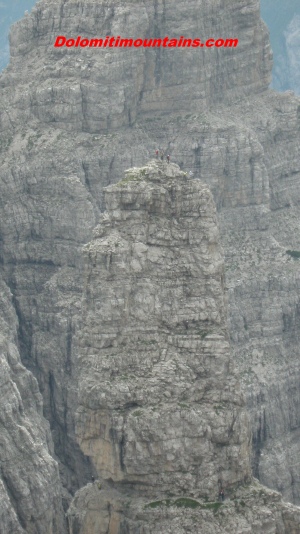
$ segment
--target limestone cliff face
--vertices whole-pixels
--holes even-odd
[[[32,14],[14,26],[11,36],[11,64],[0,78],[1,103],[0,110],[0,253],[2,274],[13,295],[13,305],[18,317],[18,345],[23,364],[35,374],[43,397],[44,414],[49,421],[64,487],[71,493],[86,483],[95,469],[76,443],[74,419],[78,386],[78,339],[81,329],[81,301],[84,284],[81,249],[91,238],[103,207],[103,187],[119,181],[125,169],[146,164],[149,154],[160,144],[185,171],[191,171],[211,188],[217,208],[224,253],[229,302],[230,336],[250,409],[254,440],[254,473],[270,486],[282,490],[286,498],[300,502],[299,471],[294,459],[299,453],[299,349],[298,344],[299,288],[297,260],[286,254],[286,250],[299,251],[299,99],[289,95],[279,95],[267,90],[271,66],[268,36],[259,16],[259,6],[257,0],[203,2],[178,0],[175,5],[160,1],[91,3],[52,0],[39,2]],[[61,50],[53,48],[55,36],[62,34],[92,36],[105,34],[140,35],[186,35],[206,37],[234,36],[240,39],[239,48],[232,50],[135,50]],[[82,448],[92,458],[86,447],[90,439],[81,434]],[[82,413],[82,429],[91,424]],[[115,447],[122,432],[118,426]],[[48,485],[52,484],[49,470]]]
[[[178,166],[154,163],[139,170],[129,170],[124,181],[105,190],[107,210],[94,231],[94,240],[85,247],[86,264],[83,320],[79,355],[80,391],[77,421],[77,434],[82,450],[92,458],[100,477],[133,486],[138,491],[153,494],[166,491],[213,498],[222,482],[229,487],[249,477],[249,433],[240,390],[232,369],[224,304],[223,281],[223,262],[219,247],[215,208],[209,190],[197,180],[188,180]]]
[[[267,88],[270,81],[271,57],[267,31],[259,16],[259,5],[257,0],[241,0],[237,5],[228,0],[214,0],[208,4],[202,0],[180,1],[174,5],[161,1],[129,1],[121,4],[111,0],[102,4],[90,4],[83,1],[73,0],[65,2],[50,0],[45,8],[44,2],[39,2],[30,17],[15,25],[11,35],[11,68],[15,81],[27,84],[32,67],[38,77],[38,83],[33,83],[30,90],[15,94],[15,105],[24,112],[24,117],[55,125],[72,132],[87,131],[93,133],[135,124],[137,116],[148,116],[154,112],[187,111],[195,113],[219,102],[232,102],[242,94],[256,94]],[[231,49],[197,50],[163,49],[113,50],[67,50],[53,47],[56,36],[62,34],[70,37],[118,35],[126,37],[139,38],[144,35],[177,37],[181,35],[202,37],[203,41],[209,38],[230,37],[239,39],[238,51]],[[10,74],[6,79],[10,84]]]
[[[17,318],[11,302],[11,294],[5,283],[1,280],[0,305],[0,323],[1,327],[0,348],[1,373],[0,378],[1,397],[0,402],[0,449],[1,453],[0,494],[1,499],[0,512],[0,533],[59,534],[64,531],[65,521],[62,506],[62,489],[60,481],[57,462],[53,458],[53,446],[49,427],[42,415],[42,400],[36,379],[21,363],[17,345]]]
[[[235,532],[282,533],[299,532],[300,509],[282,503],[279,495],[260,486],[250,475],[250,430],[228,343],[222,252],[220,248],[215,207],[209,189],[198,180],[192,180],[175,165],[153,161],[144,167],[127,170],[124,181],[105,189],[106,210],[95,230],[93,239],[85,248],[85,285],[79,355],[79,406],[77,412],[77,437],[83,451],[92,458],[100,479],[77,492],[68,513],[70,533],[89,534],[93,532],[112,534],[210,532]],[[217,502],[221,486],[231,500],[223,504]],[[191,519],[191,508],[196,512]]]
[[[298,334],[299,268],[295,256],[299,248],[298,230],[299,226],[299,143],[294,141],[299,137],[299,99],[270,93],[259,100],[235,107],[236,116],[244,113],[244,123],[257,138],[257,154],[255,163],[250,160],[248,167],[253,176],[249,182],[252,191],[261,186],[261,193],[257,200],[233,208],[220,210],[220,221],[226,258],[226,280],[229,288],[230,328],[232,341],[253,421],[254,465],[255,473],[263,482],[282,491],[286,499],[299,503],[299,485],[297,481],[297,467],[292,459],[297,453],[299,441],[299,390],[298,386],[299,360]],[[265,190],[269,196],[262,196]],[[242,177],[241,184],[245,183]]]

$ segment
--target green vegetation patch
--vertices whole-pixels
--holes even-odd
[[[33,135],[29,136],[27,142],[27,146],[28,150],[31,150],[37,143],[37,142],[42,135],[43,134],[39,131]]]
[[[225,411],[225,406],[222,404],[218,404],[220,405],[214,405],[214,407],[213,407],[217,415],[219,415],[221,411],[222,412],[224,409]]]
[[[157,343],[158,342],[154,339],[149,339],[151,340],[140,340],[140,343],[147,345],[152,345]]]
[[[206,508],[206,505],[202,505],[197,501],[193,499],[189,498],[185,498],[183,497],[174,501],[173,505],[177,507],[181,507],[194,509],[198,507],[202,507],[205,506]]]
[[[133,172],[130,172],[126,173],[125,171],[125,176],[121,181],[116,184],[115,183],[116,187],[120,186],[122,187],[132,182],[137,182],[141,181],[145,178],[147,170],[147,168],[143,168],[141,169],[133,170]]]
[[[131,415],[135,417],[139,417],[139,416],[143,415],[143,411],[141,410],[137,410],[133,412],[132,413]]]
[[[115,185],[118,186],[124,186],[131,182],[135,181],[139,181],[141,179],[140,175],[138,178],[136,175],[127,175],[125,178]]]
[[[198,508],[205,509],[210,509],[216,513],[223,504],[222,502],[215,502],[201,503],[194,499],[183,497],[173,500],[168,499],[157,501],[152,502],[145,505],[145,509],[150,508],[157,508],[163,506],[169,507],[174,506],[178,508],[183,508],[194,509]]]
[[[299,259],[300,257],[300,251],[291,250],[287,250],[286,253],[287,254],[294,258],[295,259]]]
[[[13,138],[11,137],[6,137],[8,138],[4,138],[0,139],[0,152],[1,152],[9,148],[9,147],[12,142]]]
[[[182,402],[178,402],[178,406],[184,409],[187,409],[191,407],[187,404]]]
[[[205,339],[205,337],[210,333],[205,331],[200,331],[199,334],[200,332],[201,339]]]
[[[145,504],[145,509],[150,508],[152,509],[155,508],[162,506],[167,506],[168,508],[171,504],[173,502],[169,499],[165,499],[167,500],[155,501],[150,503],[146,505]]]

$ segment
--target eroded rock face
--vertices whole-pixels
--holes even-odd
[[[252,172],[252,179],[246,179],[240,174],[239,186],[233,190],[231,198],[235,200],[248,185],[247,199],[261,185],[261,192],[266,191],[268,196],[262,195],[250,203],[219,209],[220,225],[226,260],[226,282],[229,290],[230,328],[232,344],[252,419],[254,451],[253,464],[255,474],[265,483],[282,491],[286,500],[299,502],[299,487],[295,464],[292,460],[298,448],[299,409],[298,375],[299,371],[298,326],[298,299],[299,271],[297,261],[287,251],[299,251],[298,227],[299,223],[299,146],[295,141],[299,134],[298,98],[270,93],[259,100],[235,107],[234,118],[244,114],[244,124],[250,134],[254,133],[258,141],[255,162],[250,160],[245,172]],[[263,186],[263,177],[267,178]]]
[[[222,504],[218,501],[214,503],[185,498],[177,499],[171,498],[161,501],[156,500],[151,502],[141,498],[125,498],[113,490],[98,488],[97,484],[89,484],[84,488],[78,491],[68,513],[69,520],[70,534],[88,534],[92,532],[99,534],[158,534],[162,532],[180,534],[192,533],[203,534],[212,534],[236,532],[243,534],[255,532],[259,534],[299,534],[299,525],[300,513],[299,508],[281,501],[281,495],[264,487],[254,481],[250,486],[238,489],[234,494],[231,499]]]
[[[53,445],[49,427],[42,414],[42,400],[36,379],[21,363],[17,345],[17,318],[11,302],[11,294],[5,283],[1,280],[0,303],[0,326],[1,330],[0,345],[0,358],[1,364],[0,387],[1,394],[0,443],[1,457],[0,490],[1,501],[0,510],[0,531],[4,534],[9,532],[19,534],[23,533],[60,534],[65,530],[65,520],[62,508],[62,489],[59,477],[58,464],[53,458]]]
[[[143,164],[160,144],[182,168],[208,184],[216,202],[225,257],[226,283],[229,289],[230,336],[251,411],[255,457],[255,474],[271,486],[282,490],[286,498],[299,502],[298,470],[293,458],[299,454],[299,390],[298,305],[299,286],[297,261],[284,252],[289,249],[299,251],[299,100],[291,95],[279,95],[267,90],[271,67],[268,37],[259,17],[259,6],[256,0],[237,2],[186,2],[182,0],[175,4],[160,2],[91,3],[68,1],[40,2],[30,16],[14,26],[11,38],[12,63],[0,78],[1,98],[0,120],[1,266],[3,276],[13,295],[19,322],[19,348],[23,363],[35,374],[44,399],[44,413],[49,421],[65,487],[72,493],[89,480],[92,468],[76,443],[74,425],[77,390],[77,359],[83,285],[81,247],[90,240],[103,206],[102,187],[118,182],[125,169]],[[241,43],[237,50],[183,51],[136,50],[61,50],[52,48],[57,33],[98,35],[117,33],[139,37],[142,33],[178,35],[184,33],[218,38],[223,33],[238,37]]]
[[[213,498],[222,482],[229,487],[249,477],[249,430],[238,382],[233,373],[226,323],[223,288],[223,262],[218,239],[215,208],[209,190],[197,180],[191,180],[174,164],[152,162],[147,167],[127,171],[125,181],[105,189],[107,209],[94,232],[94,239],[84,248],[86,261],[82,330],[80,344],[80,394],[77,418],[77,434],[80,445],[85,454],[91,456],[100,478],[132,486],[135,490],[151,494],[168,491]]]
[[[120,4],[111,1],[93,5],[80,1],[63,2],[52,0],[46,4],[38,2],[31,15],[15,26],[11,34],[11,66],[19,82],[26,80],[33,65],[40,82],[28,92],[16,95],[16,105],[28,119],[36,118],[43,123],[53,124],[69,131],[103,132],[107,129],[133,125],[138,115],[156,112],[185,111],[195,112],[220,102],[232,102],[242,94],[256,94],[267,88],[270,81],[271,57],[267,31],[259,16],[259,5],[257,0],[241,0],[237,7],[228,0],[213,0],[210,4],[197,0],[188,3],[181,1],[172,6],[163,2],[130,1]],[[134,51],[126,49],[82,49],[68,50],[53,47],[57,34],[76,38],[78,32],[83,36],[121,35],[125,37],[139,38],[143,35],[174,37],[200,35],[203,40],[222,37],[239,38],[238,54],[231,49],[197,50],[196,58],[192,49],[138,49]],[[45,69],[45,55],[52,66]]]
[[[72,491],[87,481],[89,467],[78,449],[74,437],[74,407],[76,403],[77,380],[76,376],[77,334],[80,322],[80,303],[82,288],[80,247],[89,240],[103,206],[102,187],[118,180],[125,168],[145,162],[149,147],[164,139],[173,139],[175,151],[189,159],[190,143],[180,135],[187,129],[174,127],[180,113],[197,113],[202,126],[202,113],[212,105],[232,102],[246,93],[258,94],[268,86],[270,74],[270,51],[266,31],[260,20],[257,1],[247,0],[234,9],[231,2],[217,1],[209,6],[203,2],[178,2],[175,9],[163,2],[92,5],[81,2],[39,2],[31,15],[14,26],[11,36],[11,64],[1,79],[1,93],[3,105],[0,115],[1,145],[5,158],[2,163],[1,173],[3,261],[6,281],[12,289],[20,322],[20,335],[22,359],[38,379],[44,400],[44,411],[51,424],[56,452],[62,461],[61,470],[66,488]],[[212,50],[208,55],[199,50],[197,56],[190,50],[173,50],[171,55],[163,50],[92,50],[70,51],[53,48],[53,44],[57,35],[63,32],[72,35],[80,29],[80,33],[93,35],[116,33],[139,36],[143,33],[177,35],[183,33],[219,38],[222,32],[239,39],[239,56],[232,50]],[[192,145],[199,159],[199,144],[196,140]],[[163,112],[164,122],[158,122]]]
[[[283,503],[279,494],[262,487],[250,476],[250,430],[228,343],[222,252],[220,248],[215,207],[209,189],[198,180],[191,179],[175,165],[153,161],[143,168],[127,170],[124,181],[105,189],[107,209],[95,230],[93,239],[85,248],[85,287],[79,361],[79,407],[77,413],[77,437],[84,452],[92,458],[100,478],[77,493],[68,512],[70,533],[145,534],[199,532],[221,532],[299,533],[300,509]],[[229,501],[217,503],[220,487],[224,487]]]

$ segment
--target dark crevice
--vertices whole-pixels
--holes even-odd
[[[264,444],[267,438],[267,433],[266,416],[265,409],[263,409],[263,413],[259,417],[257,430],[253,434],[252,441],[253,457],[252,461],[253,475],[259,479],[259,468],[260,458],[261,452],[264,446]]]
[[[125,447],[126,441],[124,433],[123,432],[120,442],[120,466],[122,471],[125,471],[125,461],[124,463],[125,457]]]
[[[88,164],[87,164],[84,162],[82,162],[82,166],[84,173],[85,184],[89,192],[91,194],[90,183],[88,176]]]
[[[72,326],[72,321],[70,318],[68,321],[67,330],[66,349],[66,353],[65,368],[66,374],[70,375],[72,371],[72,341],[73,337]]]
[[[58,421],[56,412],[55,395],[55,379],[52,371],[49,372],[48,383],[49,387],[50,403],[51,413],[55,421]],[[53,422],[51,427],[52,429],[53,427]],[[51,420],[50,423],[51,425]]]
[[[18,320],[18,342],[20,355],[23,365],[31,369],[32,365],[32,338],[33,332],[31,323],[27,322],[23,316],[18,300],[15,295],[12,288],[11,283],[9,286],[12,293],[12,301]]]

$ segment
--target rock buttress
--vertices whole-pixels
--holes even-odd
[[[85,247],[86,279],[80,357],[80,405],[77,416],[77,433],[82,450],[92,458],[101,477],[132,486],[147,493],[172,491],[197,496],[215,497],[221,482],[229,487],[249,477],[249,429],[242,396],[233,369],[227,331],[223,282],[223,259],[220,247],[215,208],[209,189],[197,180],[189,180],[177,165],[154,163],[143,168],[129,170],[124,181],[105,190],[107,210],[94,233],[94,239]]]
[[[100,479],[78,491],[68,512],[70,534],[157,534],[162,532],[171,534],[232,532],[283,533],[299,533],[300,509],[282,503],[280,495],[260,486],[250,475],[250,430],[233,364],[228,340],[222,251],[220,247],[215,206],[209,189],[198,180],[191,180],[178,166],[154,161],[140,169],[134,168],[126,172],[124,180],[104,190],[107,209],[94,232],[94,239],[84,247],[85,265],[85,286],[79,360],[79,407],[77,411],[77,436],[83,452],[92,458]],[[230,499],[223,504],[217,501],[221,486]]]

